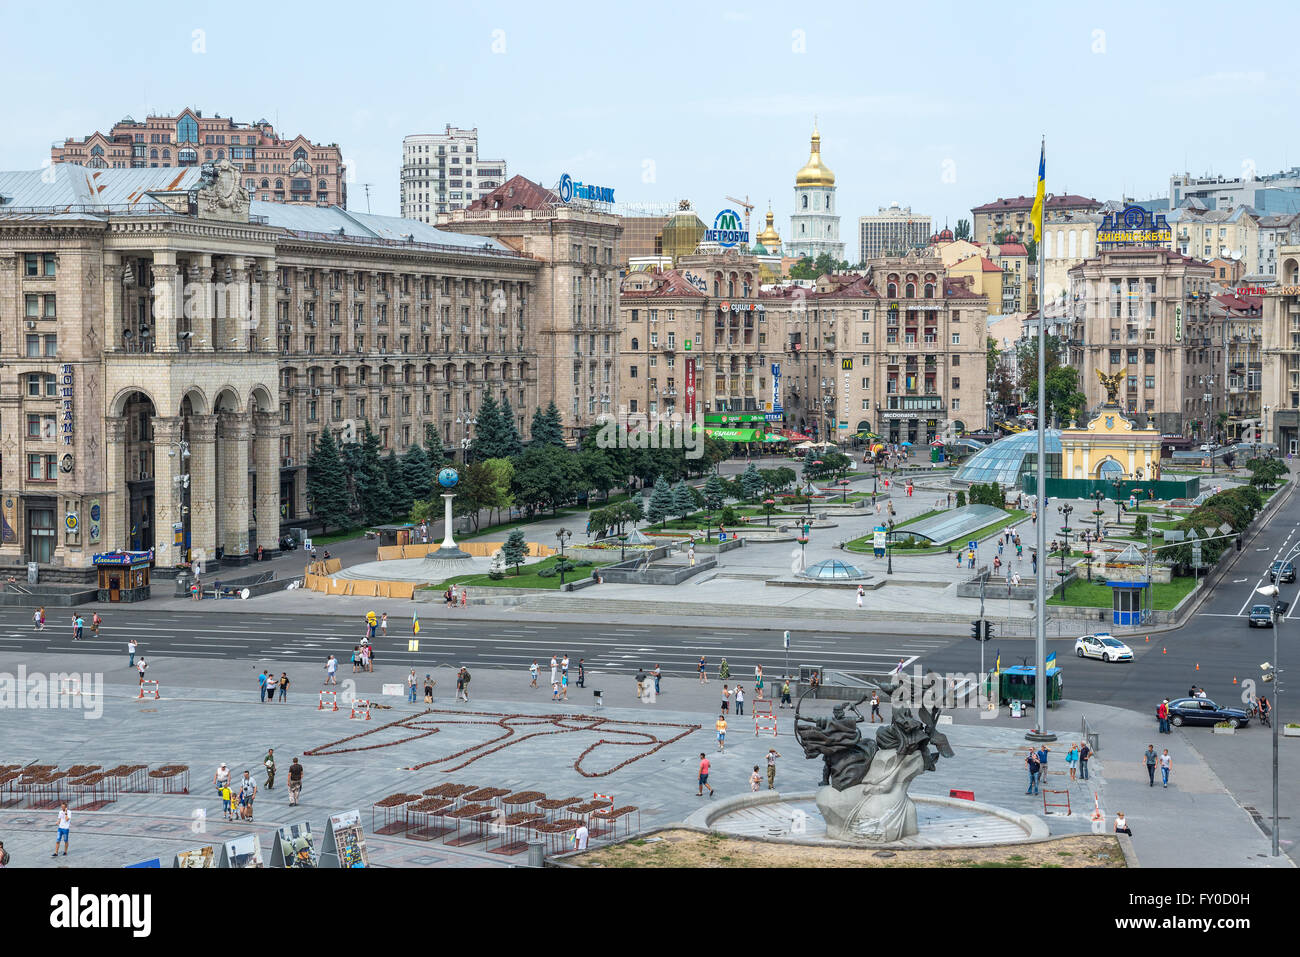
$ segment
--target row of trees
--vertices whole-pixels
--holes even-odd
[[[1002,351],[997,348],[996,340],[991,337],[987,339],[986,365],[991,392],[995,403],[1001,406],[1010,406],[1019,394],[1024,402],[1031,404],[1037,401],[1038,383],[1037,373],[1038,355],[1037,337],[1032,336],[1018,348],[1016,354],[1018,373],[1014,378],[1001,361]],[[1048,421],[1068,422],[1086,408],[1087,399],[1080,387],[1077,369],[1061,364],[1062,345],[1058,336],[1047,336],[1044,356],[1046,412]]]

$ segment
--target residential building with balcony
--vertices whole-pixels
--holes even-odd
[[[1232,292],[1213,296],[1210,302],[1211,314],[1215,323],[1221,323],[1224,331],[1226,391],[1226,418],[1223,424],[1223,436],[1228,440],[1240,440],[1245,433],[1262,426],[1262,354],[1263,296],[1240,296]]]
[[[1283,452],[1300,453],[1300,325],[1300,244],[1281,247],[1278,251],[1278,284],[1269,288],[1263,302],[1262,344],[1261,411],[1265,440],[1277,443]]]
[[[887,207],[878,207],[878,214],[862,216],[858,218],[859,262],[864,262],[874,258],[905,255],[909,251],[923,249],[932,239],[931,216],[913,212],[910,206],[902,207],[896,202]]]
[[[400,191],[401,217],[427,223],[436,223],[438,215],[466,208],[501,186],[509,178],[505,159],[483,159],[479,152],[477,128],[461,129],[447,124],[443,133],[411,134],[403,139]]]
[[[1205,209],[1183,206],[1171,211],[1166,218],[1171,230],[1170,248],[1184,255],[1207,261],[1218,258],[1241,261],[1245,264],[1245,278],[1249,280],[1258,274],[1260,249],[1260,216],[1250,207],[1245,206]]]
[[[1030,238],[1030,215],[1033,204],[1033,196],[1019,196],[1012,198],[1000,198],[992,202],[972,208],[973,226],[972,238],[981,242],[992,243],[1000,233],[1009,232],[1014,234],[1018,241],[1024,241]],[[1102,204],[1097,200],[1073,194],[1049,194],[1045,198],[1044,219],[1063,213],[1090,213],[1098,211]]]
[[[265,118],[253,123],[239,123],[226,116],[205,117],[201,111],[187,108],[174,116],[147,116],[143,122],[127,116],[112,126],[107,134],[95,132],[78,140],[70,138],[51,148],[51,164],[69,163],[95,169],[159,168],[188,168],[227,160],[242,173],[241,183],[253,199],[266,202],[347,207],[346,168],[338,143],[314,143],[301,134],[291,138],[281,137]]]

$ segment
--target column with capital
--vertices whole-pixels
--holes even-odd
[[[158,250],[155,254],[153,269],[154,284],[152,289],[154,321],[152,330],[153,350],[160,352],[177,352],[177,321],[181,299],[181,280],[174,252]]]
[[[180,508],[181,494],[178,479],[184,472],[183,458],[180,453],[181,420],[177,417],[155,417],[151,421],[153,439],[154,495],[153,513],[150,517],[156,565],[160,567],[173,567],[182,560],[183,545],[174,544],[173,524],[181,522]]]
[[[260,270],[262,279],[256,280],[256,272],[252,272],[252,313],[246,330],[249,350],[255,352],[274,352],[276,332],[276,267],[274,258],[262,257],[255,260],[256,270]]]
[[[267,555],[274,554],[279,548],[280,527],[279,414],[274,412],[257,412],[253,414],[254,424],[254,466],[256,474],[256,543]]]
[[[123,271],[120,254],[106,251],[104,255],[103,280],[103,350],[115,352],[121,351],[123,346],[121,329],[123,321],[122,301],[123,297],[122,277]]]
[[[130,517],[128,513],[130,499],[127,483],[126,464],[128,421],[126,416],[105,416],[104,449],[106,472],[106,491],[103,504],[103,521],[101,531],[101,541],[104,552],[129,548]]]
[[[188,280],[191,285],[186,301],[193,336],[190,352],[212,352],[215,347],[213,316],[213,275],[212,256],[208,254],[200,254],[196,266],[192,267]]]
[[[220,527],[217,540],[223,547],[223,564],[246,564],[249,549],[249,471],[248,448],[251,426],[248,415],[240,413],[219,413],[220,440],[218,444],[218,467],[220,474]]]
[[[195,561],[209,562],[214,558],[217,544],[216,521],[216,476],[217,464],[216,455],[217,415],[191,415],[186,422],[190,454],[188,469],[190,476],[190,545]]]

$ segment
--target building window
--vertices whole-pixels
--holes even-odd
[[[53,454],[27,454],[27,477],[30,482],[57,482],[57,456]]]
[[[953,345],[960,345],[960,333],[953,333],[952,336],[952,341],[951,339]]]

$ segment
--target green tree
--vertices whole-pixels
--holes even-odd
[[[618,480],[613,468],[612,457],[606,454],[606,450],[595,448],[584,448],[577,455],[579,468],[585,488],[589,490],[593,489],[601,493],[604,499],[608,501],[610,491]]]
[[[764,482],[756,466],[751,462],[739,478],[743,491],[744,500],[751,501],[757,498],[763,493]]]
[[[347,484],[342,461],[331,430],[325,428],[320,432],[308,462],[307,489],[312,502],[313,511],[326,527],[342,528],[348,524],[348,501]]]
[[[387,484],[388,495],[387,497],[386,518],[390,519],[410,514],[414,500],[407,488],[403,476],[402,466],[394,451],[390,450],[382,460],[384,478]]]
[[[574,497],[582,482],[576,456],[564,449],[553,445],[533,442],[514,463],[515,470],[513,480],[515,501],[531,513],[549,506],[554,511]]]
[[[1077,369],[1060,364],[1061,344],[1057,336],[1047,336],[1044,362],[1046,373],[1045,395],[1047,406],[1046,413],[1049,423],[1055,415],[1060,421],[1066,421],[1086,408],[1086,397],[1079,389]],[[1038,352],[1037,337],[1031,337],[1028,343],[1018,350],[1018,362],[1020,373],[1020,388],[1026,403],[1036,403],[1038,387],[1037,376]]]
[[[969,241],[971,238],[971,224],[969,220],[963,219],[959,219],[954,230],[954,238],[958,240],[965,240]]]
[[[413,443],[401,459],[403,479],[409,494],[416,499],[428,499],[432,492],[433,476],[430,470],[428,458],[421,446]]]
[[[695,509],[695,502],[692,490],[684,481],[679,481],[673,491],[673,513],[684,519]]]
[[[445,451],[442,440],[435,423],[425,423],[424,447],[429,466],[436,479],[436,473],[449,458]]]
[[[507,396],[502,401],[500,408],[500,416],[503,427],[503,432],[506,449],[502,457],[512,458],[522,453],[523,449],[523,443],[520,436],[516,420],[516,416]]]
[[[486,475],[485,507],[496,509],[498,523],[501,517],[501,510],[508,509],[514,504],[513,491],[513,481],[514,467],[512,461],[506,458],[487,459],[483,464]]]
[[[531,444],[553,445],[559,447],[565,447],[562,420],[559,412],[552,399],[545,410],[537,408],[534,413],[531,424]]]
[[[507,426],[501,415],[501,410],[491,392],[485,392],[477,413],[473,440],[466,457],[470,461],[484,461],[490,458],[504,457],[510,455],[510,443]]]
[[[463,467],[460,471],[460,478],[453,503],[453,514],[457,517],[468,517],[476,532],[480,525],[480,515],[482,510],[492,508],[494,504],[495,487],[493,474],[485,462],[473,461]]]
[[[674,497],[671,487],[665,478],[661,476],[655,483],[649,503],[647,514],[651,523],[662,524],[672,513],[674,506]]]
[[[527,543],[522,529],[515,529],[510,534],[502,546],[504,562],[508,565],[514,567],[516,577],[519,573],[519,568],[525,561],[527,554]]]
[[[1001,353],[997,346],[997,340],[991,336],[986,337],[987,344],[986,355],[986,369],[988,377],[991,380],[999,363]]]
[[[395,506],[388,480],[388,474],[380,455],[380,441],[367,422],[358,442],[348,447],[347,465],[350,470],[356,491],[357,501],[364,522],[369,525],[380,524],[404,512]]]

